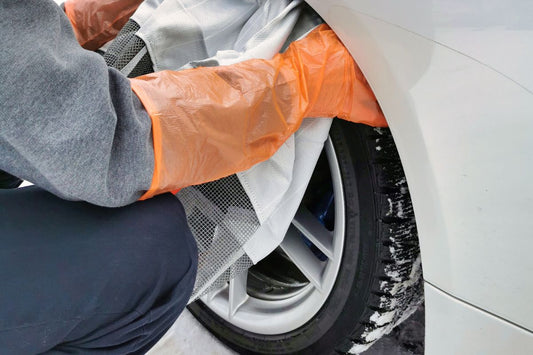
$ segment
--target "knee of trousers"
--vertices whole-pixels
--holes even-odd
[[[100,347],[116,346],[117,342],[128,352],[143,353],[156,343],[172,325],[186,305],[191,295],[195,280],[197,267],[197,249],[195,241],[188,227],[182,205],[174,195],[166,194],[138,204],[140,209],[148,208],[150,215],[142,213],[144,220],[137,230],[141,232],[135,238],[135,247],[122,257],[128,271],[124,274],[124,269],[112,278],[114,283],[123,285],[121,295],[121,304],[131,310],[127,316],[123,316],[101,330],[105,332],[105,336],[95,339],[86,336],[83,346]],[[106,298],[113,298],[109,293]]]
[[[152,298],[159,297],[180,285],[180,289],[191,291],[195,280],[198,259],[196,242],[189,229],[183,207],[177,198],[170,194],[164,194],[147,201],[139,202],[133,205],[134,211],[132,218],[140,220],[135,228],[135,236],[129,236],[127,241],[123,243],[126,253],[119,256],[127,267],[125,276],[123,267],[116,277],[118,283],[127,280],[132,284],[142,283],[152,293],[151,298],[141,287],[140,291],[150,304]],[[140,313],[146,309],[138,309]]]
[[[9,250],[0,261],[3,270],[17,270],[17,272],[0,272],[10,285],[14,286],[2,291],[7,294],[2,297],[8,308],[18,310],[12,320],[13,326],[26,323],[47,324],[47,340],[51,345],[58,344],[82,349],[115,347],[120,344],[132,349],[150,345],[170,327],[188,301],[194,284],[197,265],[197,253],[196,244],[187,225],[183,207],[175,196],[167,194],[121,208],[109,209],[78,202],[64,201],[36,187],[0,192],[0,241]],[[32,302],[15,302],[21,295],[32,295]],[[50,319],[65,319],[65,323],[45,323]],[[39,333],[35,330],[36,343],[42,343]],[[53,324],[55,336],[49,335]],[[25,332],[21,337],[30,338]],[[32,315],[27,320],[24,314]]]
[[[33,187],[7,191],[0,193],[0,233],[0,241],[11,250],[21,250],[20,253],[10,253],[1,261],[14,267],[20,263],[33,265],[19,275],[36,281],[28,285],[26,292],[32,292],[32,288],[45,288],[49,284],[56,284],[57,292],[49,298],[55,298],[66,293],[80,303],[76,309],[87,312],[95,308],[108,312],[120,312],[137,303],[140,299],[156,297],[156,292],[164,292],[178,283],[188,282],[193,284],[197,265],[197,252],[196,243],[188,227],[183,207],[177,198],[169,193],[121,208],[112,209],[99,207],[85,203],[62,200],[40,189]],[[117,299],[122,302],[106,302]]]

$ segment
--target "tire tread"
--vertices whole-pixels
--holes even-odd
[[[374,333],[387,334],[396,326],[411,315],[423,301],[423,292],[422,271],[420,263],[420,252],[413,208],[406,179],[392,135],[388,128],[374,128],[366,127],[366,144],[371,160],[371,169],[376,178],[377,184],[375,191],[375,199],[380,220],[380,232],[379,261],[376,267],[376,272],[372,285],[372,291],[361,322],[362,327],[357,327],[351,336],[349,342],[345,342],[335,350],[339,353],[359,353],[369,348],[378,339],[373,339]],[[383,319],[391,320],[383,323]]]

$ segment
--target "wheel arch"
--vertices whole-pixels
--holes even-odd
[[[416,112],[410,92],[405,89],[405,78],[398,79],[402,74],[402,69],[410,72],[410,80],[414,83],[417,77],[421,77],[431,61],[431,45],[424,47],[418,46],[418,73],[413,72],[412,63],[405,63],[400,56],[397,63],[386,54],[383,46],[390,46],[392,42],[402,43],[405,37],[416,36],[389,24],[382,24],[389,29],[369,26],[369,22],[380,22],[380,21],[343,6],[337,6],[317,1],[307,1],[317,11],[337,34],[349,50],[364,74],[382,108],[394,138],[406,176],[414,209],[419,237],[424,274],[430,275],[433,268],[442,268],[442,265],[424,256],[437,251],[442,257],[450,261],[450,249],[447,243],[445,224],[441,211],[431,160],[427,153],[426,144],[420,123],[421,118]],[[445,283],[452,282],[449,278]],[[450,275],[442,272],[438,274]]]
[[[503,71],[490,65],[490,56],[466,52],[454,42],[445,42],[446,34],[453,32],[461,40],[468,32],[464,24],[452,23],[453,14],[441,11],[430,2],[417,1],[404,3],[336,0],[325,1],[309,0],[310,4],[337,33],[361,68],[382,107],[392,132],[409,185],[417,224],[425,280],[453,296],[528,329],[533,326],[531,312],[526,312],[532,285],[522,282],[531,272],[533,261],[530,257],[531,239],[526,238],[532,227],[530,197],[533,191],[532,185],[533,169],[526,168],[532,146],[530,134],[533,124],[530,118],[533,111],[532,93],[527,87],[511,78],[507,68],[528,70],[511,60]],[[493,48],[494,44],[481,41],[476,48]],[[512,58],[518,54],[512,51],[504,56]],[[462,10],[476,12],[476,6]],[[433,312],[430,304],[425,311]]]

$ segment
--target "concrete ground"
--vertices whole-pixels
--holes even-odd
[[[148,354],[153,355],[228,355],[237,354],[222,344],[203,327],[192,315],[189,311],[185,311],[162,339]],[[403,323],[373,345],[364,355],[419,355],[424,353],[424,309],[422,305],[419,310]]]

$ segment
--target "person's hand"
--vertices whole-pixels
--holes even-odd
[[[65,12],[71,23],[76,37],[82,47],[89,50],[95,50],[114,38],[126,23],[136,10],[143,0],[67,0],[64,4]]]

